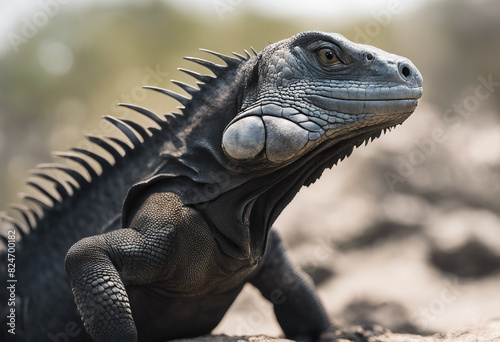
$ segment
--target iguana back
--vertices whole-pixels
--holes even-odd
[[[88,135],[87,139],[93,144],[90,149],[76,149],[56,155],[80,164],[86,171],[87,175],[76,169],[62,164],[49,164],[41,165],[31,172],[34,177],[27,182],[37,191],[34,195],[24,194],[24,204],[12,206],[19,218],[15,219],[4,213],[0,216],[0,236],[6,247],[8,235],[17,237],[14,254],[16,271],[12,280],[16,280],[16,302],[12,307],[2,306],[2,327],[10,308],[16,309],[16,335],[30,341],[45,336],[57,336],[71,321],[78,325],[77,330],[82,328],[79,315],[74,304],[68,277],[64,269],[64,259],[69,248],[77,241],[85,237],[103,233],[121,227],[121,215],[123,202],[129,189],[136,183],[150,178],[157,174],[171,161],[167,151],[174,155],[182,148],[179,138],[198,108],[203,107],[207,97],[216,102],[217,89],[228,87],[238,65],[250,56],[236,58],[217,54],[225,60],[228,66],[221,66],[205,60],[194,58],[186,58],[209,68],[217,74],[216,78],[181,69],[199,81],[198,88],[176,81],[172,81],[194,98],[190,99],[165,89],[145,87],[174,98],[187,107],[180,112],[158,115],[144,108],[129,104],[120,104],[152,120],[149,128],[130,120],[122,120],[109,116],[104,117],[125,135],[121,138]],[[0,263],[2,284],[7,284],[7,256],[4,249]],[[2,286],[0,302],[7,303],[10,292]],[[111,155],[112,160],[103,153],[102,148]]]

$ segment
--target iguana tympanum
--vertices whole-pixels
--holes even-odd
[[[107,151],[113,157],[114,163],[92,150],[74,149],[59,156],[78,162],[84,171],[56,164],[45,165],[34,172],[37,177],[53,183],[56,191],[48,191],[36,181],[29,182],[45,197],[25,196],[31,207],[17,207],[24,220],[3,216],[3,228],[22,238],[16,246],[15,301],[15,312],[16,336],[27,341],[76,341],[92,339],[96,341],[161,341],[209,333],[218,324],[246,282],[252,283],[273,304],[277,319],[287,337],[315,339],[330,327],[329,320],[307,276],[288,259],[282,243],[271,225],[302,186],[313,183],[322,172],[350,154],[354,147],[377,137],[386,129],[402,123],[414,110],[422,93],[421,74],[409,60],[373,47],[352,43],[337,33],[305,32],[266,47],[262,52],[232,57],[209,51],[225,62],[224,66],[196,58],[187,58],[210,69],[216,77],[181,69],[199,81],[199,89],[174,80],[191,98],[161,88],[151,88],[176,99],[183,105],[182,114],[157,115],[141,107],[123,104],[155,121],[149,129],[129,120],[105,117],[125,134],[127,142],[116,138],[89,136],[89,140]],[[64,185],[48,173],[52,169],[66,173],[72,179]],[[2,257],[2,287],[5,291],[7,267]],[[2,311],[3,332],[8,322],[9,311]],[[3,292],[1,304],[8,303],[10,292]],[[96,171],[90,160],[99,164],[102,171]],[[80,314],[85,328],[80,326]]]

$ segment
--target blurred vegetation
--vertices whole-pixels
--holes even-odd
[[[104,114],[122,115],[124,110],[114,105],[119,102],[134,102],[164,113],[175,108],[175,103],[150,94],[146,96],[137,89],[151,70],[161,70],[161,79],[150,77],[159,86],[169,87],[170,78],[188,80],[175,68],[182,67],[193,68],[181,58],[186,55],[202,55],[197,49],[201,47],[227,53],[232,51],[241,52],[253,45],[258,51],[269,43],[288,37],[300,31],[312,29],[343,33],[347,38],[360,40],[358,32],[370,33],[370,24],[380,31],[367,36],[371,45],[411,58],[425,77],[425,99],[445,108],[459,97],[469,84],[474,84],[477,75],[500,74],[498,34],[500,30],[500,4],[492,0],[476,2],[447,0],[432,2],[417,12],[394,14],[387,23],[378,21],[374,16],[342,26],[332,23],[277,19],[272,14],[264,16],[251,11],[242,3],[220,17],[214,8],[210,13],[192,14],[171,4],[152,1],[134,4],[79,6],[62,5],[60,10],[33,38],[17,46],[18,52],[12,50],[0,58],[0,208],[4,208],[21,188],[28,169],[50,159],[49,153],[53,150],[65,150],[82,142],[83,134],[103,125],[98,120]],[[43,48],[53,47],[55,42],[69,52],[69,70],[61,74],[52,74],[43,68]],[[12,32],[21,33],[25,22],[20,21]],[[59,63],[56,49],[54,62]]]

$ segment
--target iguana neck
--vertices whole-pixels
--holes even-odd
[[[232,179],[218,188],[217,183],[205,185],[205,190],[212,186],[220,192],[219,196],[214,196],[210,201],[199,203],[195,205],[205,216],[210,223],[221,248],[225,253],[233,257],[253,263],[259,260],[265,251],[269,231],[275,220],[303,186],[313,183],[322,173],[326,168],[330,168],[340,160],[350,155],[354,147],[358,146],[368,140],[379,136],[381,132],[380,128],[373,127],[358,132],[355,136],[344,137],[326,142],[309,153],[305,156],[282,168],[258,171],[250,174],[234,174]],[[231,177],[231,173],[226,170],[218,174]]]
[[[197,99],[196,112],[190,114],[190,123],[184,131],[182,138],[184,145],[179,154],[169,157],[170,161],[165,169],[161,171],[160,180],[173,177],[186,179],[182,182],[177,181],[174,191],[180,196],[185,204],[195,207],[202,213],[213,232],[214,237],[225,254],[249,262],[254,262],[261,258],[265,250],[269,229],[281,212],[292,199],[304,184],[309,184],[317,178],[326,167],[331,167],[350,144],[341,144],[332,140],[318,147],[303,157],[284,167],[278,168],[265,168],[248,172],[241,172],[238,165],[229,160],[222,150],[221,141],[224,130],[240,109],[242,96],[250,84],[252,71],[258,62],[258,58],[252,58],[241,64],[239,69],[225,75],[220,81],[213,84],[209,93]]]

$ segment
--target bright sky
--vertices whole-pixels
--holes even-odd
[[[268,15],[287,18],[324,21],[333,20],[344,22],[355,17],[369,17],[388,9],[397,8],[398,13],[410,11],[424,3],[433,0],[351,0],[347,1],[333,0],[305,0],[298,1],[286,0],[163,0],[161,1],[173,3],[191,13],[197,13],[204,16],[211,15],[216,19],[223,20],[224,16],[241,8],[250,9]],[[7,1],[0,1],[0,57],[9,47],[9,34],[17,27],[24,24],[23,20],[32,20],[33,16],[42,11],[54,11],[56,16],[58,11],[66,6],[84,6],[97,3],[108,5],[125,1],[123,0],[108,0],[104,1],[90,0],[23,0]],[[126,0],[132,2],[145,3],[145,0]]]

